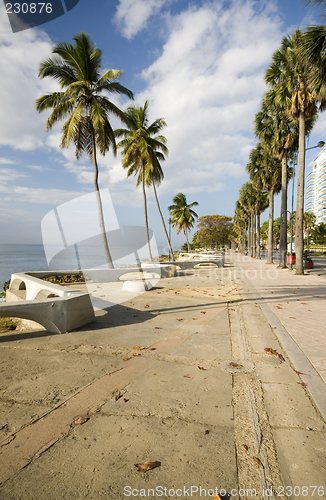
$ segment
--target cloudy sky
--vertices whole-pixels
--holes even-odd
[[[102,51],[103,71],[112,68],[125,71],[120,82],[134,92],[136,103],[142,105],[148,99],[150,121],[162,116],[168,124],[164,132],[168,140],[169,156],[163,165],[165,178],[158,191],[164,215],[168,216],[167,207],[178,192],[185,193],[189,202],[198,201],[198,215],[221,214],[232,216],[240,187],[247,179],[245,168],[250,150],[256,145],[252,124],[265,90],[264,73],[273,53],[279,46],[283,37],[292,33],[295,29],[323,23],[320,8],[305,6],[301,0],[237,0],[231,1],[172,0],[80,0],[78,5],[65,15],[42,26],[12,34],[3,4],[0,5],[0,209],[0,243],[42,243],[41,220],[52,210],[62,204],[93,190],[93,168],[86,156],[79,161],[75,160],[73,147],[60,151],[60,126],[49,133],[45,132],[46,113],[38,115],[35,111],[35,100],[42,94],[53,91],[56,87],[50,79],[38,80],[38,64],[50,55],[53,44],[62,40],[71,41],[74,34],[82,30],[90,35]],[[110,153],[99,160],[101,188],[109,188],[119,225],[143,225],[143,216],[141,190],[135,188],[135,178],[127,179],[119,158]],[[153,195],[149,190],[149,220],[159,245],[165,245]],[[321,115],[309,140],[310,147],[326,137],[326,116]],[[172,239],[176,246],[184,242],[174,231]],[[122,107],[130,106],[130,101],[122,100],[117,103]],[[316,157],[313,151],[308,153],[307,164]]]

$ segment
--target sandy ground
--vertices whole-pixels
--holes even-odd
[[[318,485],[315,498],[323,498],[322,488],[326,487],[326,425],[270,324],[240,275],[216,268],[211,270],[188,271],[174,278],[160,280],[152,290],[96,312],[96,321],[80,330],[62,335],[54,335],[42,330],[0,335],[0,358],[1,382],[0,461],[1,499],[42,500],[100,498],[119,500],[126,498],[212,498],[218,491],[221,498],[266,498],[271,490],[275,498],[307,498],[306,491],[311,495],[313,486]],[[140,473],[135,465],[148,461],[158,462],[152,470]],[[284,360],[267,352],[265,348],[272,348],[283,356]],[[100,287],[99,295],[107,296]]]

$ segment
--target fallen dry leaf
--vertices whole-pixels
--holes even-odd
[[[122,396],[122,395],[119,390],[119,393],[115,395],[115,401],[118,401]]]
[[[183,321],[183,318],[178,318],[175,320],[179,321]]]
[[[296,319],[296,317],[288,317],[291,319]]]
[[[155,327],[155,329],[162,329],[162,327]]]
[[[307,387],[309,385],[307,383],[303,382],[296,382],[299,384],[303,387]]]
[[[131,357],[127,357],[122,360],[127,361],[131,359]]]
[[[148,308],[150,307],[150,306],[148,304],[143,307]]]
[[[282,307],[277,305],[276,304],[276,308],[281,309],[282,309]]]
[[[262,463],[259,458],[255,457],[253,457],[253,459],[260,467],[264,468],[263,464]]]
[[[147,350],[156,350],[156,348],[154,347],[152,347]]]
[[[219,494],[214,494],[212,497],[213,500],[222,500]]]
[[[125,398],[123,398],[122,402],[125,403],[129,400]]]
[[[301,303],[301,304],[308,305],[308,303],[302,302]]]
[[[151,461],[148,461],[142,464],[139,463],[134,465],[136,466],[138,471],[145,472],[160,466],[161,464],[161,463],[157,461],[153,462]]]
[[[81,425],[87,422],[88,420],[88,418],[86,417],[80,416],[78,417],[74,420],[74,424],[77,425]]]
[[[245,444],[242,445],[247,452],[248,450],[248,446]]]
[[[184,378],[192,378],[192,377],[188,375],[184,375]]]
[[[273,355],[277,356],[281,361],[285,361],[284,357],[282,355],[272,348],[265,348],[264,350],[270,354]]]
[[[197,367],[201,370],[206,370],[206,368],[199,366]]]
[[[233,362],[230,362],[229,364],[230,366],[239,368],[243,367],[243,365]]]
[[[297,373],[299,375],[308,375],[304,373],[296,370],[294,370],[296,374]]]
[[[206,314],[206,311],[199,311],[201,312],[199,313]]]
[[[140,347],[136,345],[136,346],[133,347],[133,349],[138,350],[143,350],[144,348],[145,347]]]
[[[205,435],[209,434],[209,430],[205,430]]]
[[[141,356],[141,353],[133,353],[133,356]]]

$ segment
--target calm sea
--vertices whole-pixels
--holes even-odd
[[[43,245],[34,245],[0,244],[0,291],[1,293],[3,283],[10,279],[12,273],[34,271],[43,271],[49,269],[46,258]],[[105,261],[101,245],[84,245],[76,247],[72,246],[58,253],[54,250],[53,254],[55,254],[50,263],[50,270],[70,270],[85,269],[105,265]],[[116,267],[121,267],[136,263],[125,256],[124,257],[115,262]],[[115,259],[123,255],[127,255],[125,251],[117,249],[113,258]],[[145,261],[147,258],[146,248],[145,251],[140,253],[139,257],[140,261]],[[166,248],[159,247],[159,254],[167,253]]]

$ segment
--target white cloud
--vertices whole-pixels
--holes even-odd
[[[5,185],[14,181],[19,178],[24,177],[26,176],[22,173],[10,168],[0,168],[0,191],[1,189],[1,184],[4,188]]]
[[[0,164],[5,164],[9,165],[10,164],[15,164],[16,162],[12,160],[5,158],[0,158]]]
[[[28,151],[41,147],[44,142],[46,115],[38,115],[35,109],[35,101],[42,94],[53,91],[57,86],[51,79],[39,80],[37,76],[40,62],[50,56],[52,47],[51,41],[44,33],[37,29],[31,29],[13,34],[8,26],[7,16],[1,16],[0,21],[0,57],[2,69],[0,76],[0,145],[10,146],[15,149]]]
[[[72,191],[56,189],[37,188],[33,188],[22,186],[15,186],[13,187],[0,185],[1,201],[2,204],[13,203],[16,205],[21,203],[31,205],[39,204],[48,205],[59,205],[72,199],[85,194],[85,192],[79,191]]]
[[[163,5],[170,2],[170,0],[120,0],[116,10],[115,21],[121,29],[122,33],[126,38],[130,39],[133,37],[145,27],[149,18],[160,11]]]
[[[142,75],[147,83],[147,89],[135,98],[142,105],[148,98],[151,118],[164,117],[168,125],[165,131],[170,152],[168,160],[164,163],[165,180],[162,186],[162,191],[178,185],[184,192],[199,191],[223,190],[226,179],[244,174],[244,166],[248,160],[248,152],[256,142],[252,134],[252,123],[266,89],[263,76],[272,54],[282,39],[279,20],[270,6],[250,0],[239,0],[226,9],[222,9],[220,2],[208,3],[199,8],[192,7],[176,16],[169,19],[167,40],[160,56],[152,65],[143,71]]]

